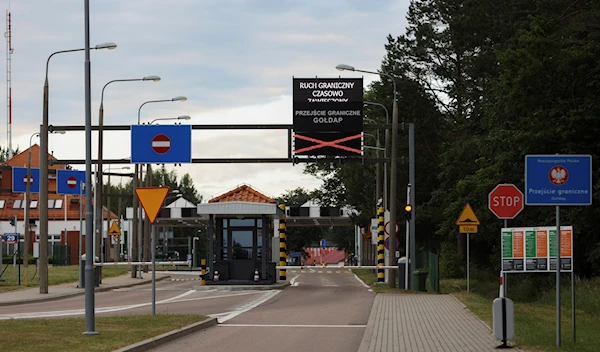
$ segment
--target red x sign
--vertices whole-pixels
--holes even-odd
[[[332,147],[352,152],[359,154],[362,154],[362,151],[358,149],[345,146],[338,144],[344,142],[362,137],[361,133],[356,135],[346,137],[331,141],[324,141],[317,139],[297,134],[295,134],[294,137],[300,139],[316,143],[315,145],[299,149],[294,151],[295,154],[297,154],[308,151],[324,147]]]

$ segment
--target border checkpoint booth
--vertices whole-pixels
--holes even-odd
[[[208,284],[235,284],[254,283],[254,274],[257,269],[260,276],[260,284],[270,284],[275,283],[277,278],[276,265],[279,261],[279,249],[278,240],[275,236],[275,223],[285,215],[278,206],[275,200],[255,190],[247,185],[242,185],[234,189],[197,206],[197,216],[208,217],[208,243],[209,251],[208,258],[213,260],[208,260],[209,270]],[[213,281],[215,271],[219,272],[219,281]]]

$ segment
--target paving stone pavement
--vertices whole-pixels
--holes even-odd
[[[473,314],[457,299],[450,295],[410,294],[377,294],[374,303],[359,352],[416,351],[422,352],[445,351],[496,351],[495,347],[501,344],[494,336],[490,327],[484,323]],[[513,347],[512,351],[521,351]]]

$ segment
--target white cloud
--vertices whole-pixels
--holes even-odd
[[[141,120],[146,122],[159,117],[193,116],[192,124],[292,124],[291,99],[292,77],[336,77],[341,74],[333,68],[336,64],[345,63],[369,70],[377,70],[384,55],[387,34],[396,36],[404,32],[407,1],[312,0],[244,1],[157,0],[131,1],[108,0],[91,3],[91,45],[112,40],[118,44],[118,49],[92,51],[92,117],[96,124],[101,90],[105,83],[113,79],[138,78],[153,74],[163,77],[159,83],[143,82],[115,83],[106,88],[104,99],[105,124],[135,124],[141,103],[185,94],[189,100],[184,103],[147,104],[141,110]],[[83,47],[83,4],[67,0],[44,1],[26,0],[11,4],[13,38],[12,73],[13,119],[13,147],[28,148],[30,135],[38,131],[42,114],[42,92],[46,59],[54,51]],[[176,168],[179,174],[190,173],[200,193],[209,198],[242,183],[248,183],[272,196],[297,187],[315,188],[321,183],[302,173],[303,165],[272,164],[193,164]],[[193,154],[194,158],[287,157],[287,131],[220,131],[193,131]],[[54,125],[84,125],[84,53],[58,54],[51,59],[49,69],[50,103],[50,123]],[[84,132],[72,132],[62,136],[50,136],[50,149],[61,159],[84,159]],[[105,134],[104,158],[126,158],[130,156],[129,135],[123,132],[113,132]],[[6,123],[1,123],[0,143],[6,147]],[[379,77],[365,75],[365,85]],[[4,70],[0,70],[0,78],[5,79]],[[94,159],[97,154],[94,135]],[[7,94],[2,84],[0,94]],[[346,77],[359,75],[342,73]]]

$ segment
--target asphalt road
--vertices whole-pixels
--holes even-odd
[[[219,316],[219,325],[199,332],[158,347],[151,351],[259,351],[263,352],[322,351],[358,351],[369,316],[375,295],[366,287],[348,270],[319,268],[294,272],[288,270],[288,277],[291,281],[291,286],[281,291],[269,291],[254,295],[252,300],[229,313]]]

